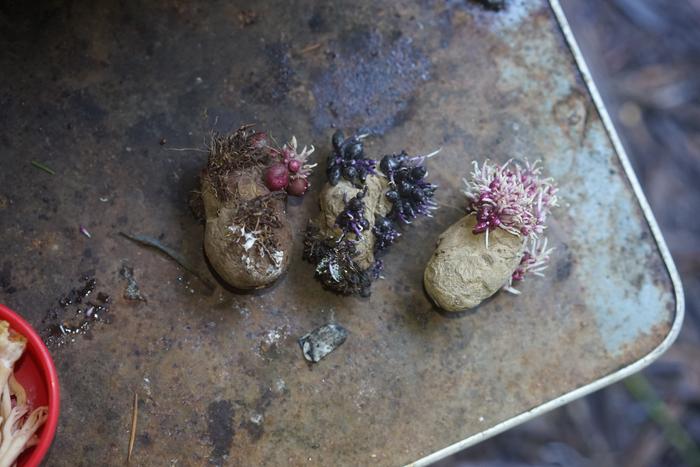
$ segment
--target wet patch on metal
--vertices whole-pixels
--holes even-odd
[[[360,27],[342,35],[337,41],[328,45],[326,54],[328,62],[312,87],[316,103],[313,117],[315,126],[322,130],[330,127],[347,128],[365,128],[373,132],[382,133],[392,126],[398,124],[408,111],[414,92],[429,78],[429,62],[426,56],[416,48],[411,37],[406,37],[401,29],[397,29],[383,34],[365,27]]]
[[[252,73],[249,77],[251,84],[242,89],[242,95],[246,98],[251,98],[256,101],[265,104],[278,104],[283,101],[294,84],[294,72],[290,64],[290,54],[289,45],[281,42],[268,45],[264,47],[264,56],[266,60],[266,65],[262,72],[258,74]]]
[[[112,320],[108,314],[112,298],[104,292],[95,292],[97,280],[88,276],[82,276],[81,285],[72,289],[57,300],[57,306],[50,307],[46,312],[41,322],[40,334],[45,343],[51,350],[69,343],[74,343],[77,337],[81,336],[86,339],[93,339],[91,328],[98,322],[108,322]]]
[[[162,2],[136,6],[114,2],[100,9],[77,5],[65,10],[17,5],[3,9],[1,47],[14,52],[0,55],[2,102],[1,226],[0,301],[21,313],[40,330],[44,316],[87,270],[96,281],[96,290],[112,297],[104,324],[95,323],[88,334],[53,349],[62,388],[61,424],[47,464],[71,467],[78,456],[90,465],[123,464],[128,438],[132,392],[138,388],[141,404],[134,455],[134,464],[361,465],[396,465],[411,462],[466,439],[474,440],[490,428],[610,376],[656,350],[672,330],[677,304],[671,274],[552,12],[544,1],[511,0],[498,12],[474,2],[336,2],[320,7],[306,0],[266,0],[255,4],[256,21],[240,20],[240,8],[219,0],[198,5]],[[206,158],[203,145],[212,128],[227,132],[253,120],[277,137],[292,133],[317,146],[318,169],[303,201],[288,202],[294,237],[289,271],[272,288],[240,295],[216,282],[203,256],[201,226],[189,211],[188,198]],[[378,156],[398,147],[422,154],[443,147],[430,166],[431,180],[438,184],[436,217],[408,229],[384,260],[392,278],[375,282],[370,298],[339,297],[313,280],[313,266],[302,260],[305,221],[318,214],[318,197],[334,124],[350,132],[363,125],[382,135],[368,140],[366,150]],[[463,216],[461,188],[473,160],[503,161],[542,158],[545,172],[559,181],[562,207],[554,211],[548,237],[556,250],[545,278],[523,282],[520,297],[498,294],[472,311],[452,318],[437,313],[422,289],[423,272],[439,234]],[[318,364],[307,363],[296,339],[323,323],[341,322],[353,334]],[[125,279],[118,274],[123,264],[134,266],[138,287],[149,303],[124,298]],[[169,247],[163,255],[125,240],[118,232],[141,232]],[[184,279],[181,257],[195,276]],[[40,162],[55,173],[37,169],[30,161]]]
[[[223,400],[210,403],[207,409],[207,427],[209,439],[212,445],[212,449],[209,461],[214,464],[221,464],[226,461],[232,444],[235,433],[232,425],[232,421],[234,414],[232,403],[227,400]]]

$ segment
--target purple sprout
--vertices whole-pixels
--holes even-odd
[[[369,271],[361,269],[354,259],[357,253],[356,248],[356,243],[347,238],[338,240],[334,238],[325,237],[313,223],[308,224],[304,242],[304,258],[315,265],[315,275],[325,288],[344,295],[358,294],[362,296],[369,296],[372,279]]]
[[[364,209],[365,207],[363,199],[367,191],[366,187],[363,191],[357,193],[354,197],[349,200],[345,200],[345,209],[339,213],[336,219],[335,225],[343,231],[344,235],[353,232],[358,240],[363,238],[362,232],[369,229],[370,225],[368,220],[364,217]]]
[[[384,263],[382,260],[378,259],[374,261],[374,264],[369,268],[368,272],[373,281],[384,277],[380,274],[383,272],[384,267]]]
[[[328,182],[334,186],[343,178],[351,182],[354,186],[359,187],[364,186],[367,175],[375,173],[376,161],[371,159],[366,159],[362,140],[368,134],[356,134],[346,139],[342,131],[338,130],[333,134],[332,139],[333,152],[328,156],[327,169],[327,174]]]
[[[410,224],[412,220],[420,216],[432,217],[431,212],[438,206],[432,198],[437,186],[426,181],[427,170],[424,164],[426,159],[438,153],[439,150],[425,156],[409,157],[405,150],[398,154],[385,155],[380,162],[380,168],[389,181],[389,189],[385,195],[392,202],[392,208],[388,217],[395,221]]]
[[[375,223],[372,229],[375,239],[375,246],[374,244],[375,253],[386,249],[397,240],[401,234],[398,231],[394,222],[390,219],[384,216],[376,215]]]

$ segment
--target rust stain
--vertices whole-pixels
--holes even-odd
[[[569,137],[580,145],[583,141],[585,137],[585,132],[588,124],[589,118],[588,114],[590,105],[587,96],[580,90],[574,89],[567,96],[556,103],[553,109],[553,115],[556,121],[562,129]]]

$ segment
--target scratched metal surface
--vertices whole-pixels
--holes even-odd
[[[633,193],[549,8],[541,1],[512,0],[509,10],[492,14],[469,2],[337,2],[320,7],[307,0],[271,1],[234,5],[224,2],[150,2],[149,6],[106,1],[94,6],[77,3],[1,9],[0,216],[0,301],[21,312],[40,329],[44,313],[87,272],[95,276],[99,289],[114,296],[109,319],[53,353],[62,383],[62,416],[47,466],[121,465],[125,458],[133,390],[140,394],[140,412],[134,457],[136,465],[395,465],[416,460],[633,363],[661,344],[675,317],[672,283]],[[296,233],[293,263],[287,275],[272,290],[241,296],[219,287],[212,293],[164,257],[119,238],[118,230],[159,236],[204,269],[201,228],[188,212],[187,198],[206,155],[167,148],[200,147],[210,128],[225,130],[253,120],[282,140],[292,134],[317,146],[321,160],[329,150],[331,127],[369,126],[378,135],[367,142],[370,152],[444,149],[429,169],[440,187],[437,198],[443,206],[432,221],[408,230],[386,259],[386,280],[376,283],[371,299],[342,298],[322,290],[301,258],[301,234],[307,218],[316,213],[320,170],[304,203],[290,202],[289,211]],[[461,216],[460,180],[473,160],[488,157],[503,161],[513,156],[539,158],[561,185],[562,207],[555,212],[549,235],[557,250],[546,280],[527,280],[519,298],[501,293],[475,311],[452,318],[434,312],[421,287],[422,272],[438,234]],[[316,326],[334,320],[351,330],[347,343],[312,368],[302,358],[295,339]],[[130,302],[121,297],[125,284],[118,273],[123,263],[131,265],[147,302]],[[259,15],[256,23],[245,27],[237,15],[249,7]],[[57,172],[53,177],[29,165],[31,160],[41,160]],[[77,231],[81,223],[93,234],[89,240]]]

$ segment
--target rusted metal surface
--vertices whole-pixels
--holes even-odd
[[[667,337],[677,313],[672,281],[653,235],[549,7],[543,2],[513,0],[505,12],[487,12],[471,2],[337,2],[320,7],[309,1],[267,1],[235,6],[224,2],[78,5],[2,10],[0,204],[0,300],[24,314],[39,329],[48,310],[87,273],[97,278],[97,288],[113,297],[108,319],[53,352],[61,379],[63,409],[58,434],[46,465],[118,465],[125,460],[133,390],[140,396],[138,431],[132,460],[139,465],[394,465],[414,461],[605,377],[651,353]],[[206,156],[200,152],[168,149],[201,147],[210,129],[228,130],[255,120],[279,139],[295,134],[303,144],[316,144],[321,161],[330,149],[331,127],[369,127],[378,134],[366,142],[369,153],[406,149],[420,153],[443,147],[441,155],[429,162],[442,206],[434,220],[409,229],[385,260],[387,280],[377,282],[370,299],[337,297],[312,280],[312,267],[301,260],[302,231],[307,219],[316,213],[322,169],[303,203],[290,202],[289,211],[296,232],[293,263],[287,275],[270,290],[240,296],[220,286],[212,291],[163,256],[127,241],[118,231],[158,236],[204,271],[202,228],[190,215],[186,201]],[[421,276],[439,233],[461,216],[460,182],[473,159],[543,158],[546,171],[558,179],[563,199],[549,230],[556,252],[547,279],[526,280],[520,298],[501,293],[474,311],[454,317],[436,313],[423,292]],[[311,367],[302,356],[296,339],[318,326],[335,320],[351,331],[346,343]],[[144,301],[122,298],[126,283],[119,273],[124,265],[131,267]],[[35,169],[32,159],[48,165],[57,175]],[[92,238],[79,233],[83,224]]]

